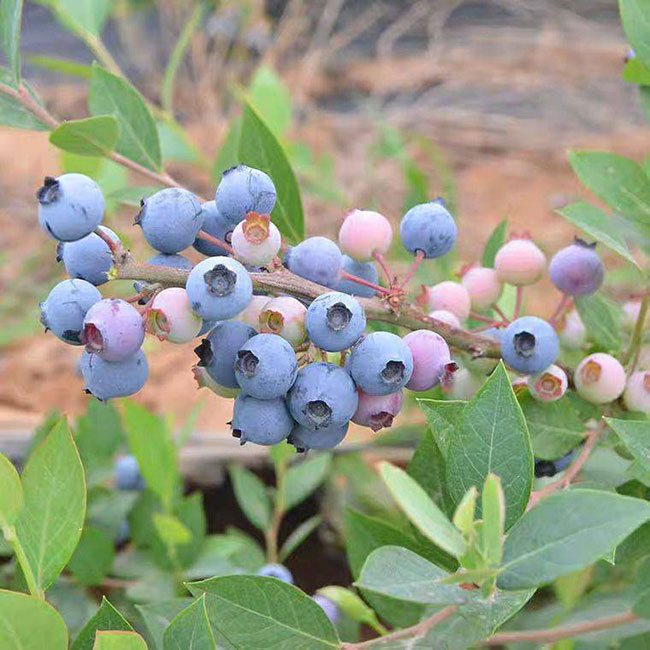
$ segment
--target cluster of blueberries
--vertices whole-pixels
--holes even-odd
[[[240,441],[271,445],[286,439],[301,450],[331,448],[345,437],[350,421],[377,430],[390,425],[402,406],[402,390],[426,391],[438,385],[463,399],[476,378],[471,368],[457,369],[444,338],[424,328],[401,337],[387,331],[366,332],[366,316],[359,298],[373,297],[380,289],[375,261],[382,265],[394,237],[390,222],[378,212],[357,209],[348,213],[340,229],[338,244],[324,237],[312,237],[281,253],[281,234],[269,218],[277,198],[272,179],[262,171],[241,165],[224,172],[213,201],[202,203],[185,189],[164,189],[143,200],[136,221],[148,243],[159,252],[148,264],[185,270],[186,286],[147,291],[141,282],[135,290],[145,289],[145,305],[136,304],[141,293],[128,300],[103,298],[96,287],[108,280],[118,237],[101,224],[105,200],[96,182],[80,173],[47,178],[38,193],[40,225],[50,236],[59,241],[59,255],[72,279],[57,284],[42,305],[42,323],[67,344],[86,346],[80,364],[87,390],[101,400],[133,394],[144,385],[149,370],[141,348],[146,331],[172,343],[185,343],[203,335],[194,372],[200,386],[207,386],[222,396],[235,397],[232,432]],[[519,237],[504,244],[496,255],[494,268],[473,266],[463,272],[460,282],[446,281],[424,289],[418,300],[432,318],[458,327],[472,314],[491,314],[506,282],[520,288],[538,281],[546,268],[546,257],[530,239]],[[567,375],[555,362],[561,343],[552,324],[539,318],[525,315],[510,322],[504,319],[482,333],[499,341],[503,358],[512,370],[525,376],[526,385],[535,398],[546,401],[558,400],[567,389]],[[574,385],[583,398],[598,404],[616,399],[625,391],[627,406],[635,410],[650,410],[650,376],[627,378],[622,365],[612,356],[596,352],[582,361],[575,371]],[[457,242],[457,224],[441,199],[412,207],[403,217],[398,231],[403,245],[419,260],[446,256]],[[550,279],[567,298],[592,294],[601,286],[605,269],[593,246],[578,240],[552,257]],[[329,289],[308,305],[291,296],[254,295],[251,272],[278,266],[280,253],[284,264],[293,274]],[[565,321],[566,341],[575,340],[580,317],[573,311]],[[208,257],[194,266],[179,253],[191,246]],[[328,354],[338,354],[338,364],[331,363]]]

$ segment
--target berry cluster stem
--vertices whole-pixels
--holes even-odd
[[[643,339],[644,328],[646,319],[650,305],[650,297],[646,296],[642,299],[639,313],[633,331],[629,346],[622,359],[622,364],[626,365],[631,362],[633,371],[636,364]]]

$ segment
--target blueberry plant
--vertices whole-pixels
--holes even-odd
[[[505,222],[492,233],[481,260],[462,270],[459,280],[430,281],[432,267],[455,250],[458,221],[441,197],[411,206],[399,221],[399,241],[412,259],[405,270],[395,266],[392,222],[376,211],[355,209],[346,214],[336,242],[320,236],[306,238],[299,186],[280,140],[244,92],[230,168],[223,171],[212,200],[201,199],[163,170],[155,107],[128,82],[99,40],[107,3],[49,1],[53,14],[92,48],[98,60],[87,71],[89,118],[60,122],[21,77],[20,36],[22,2],[2,0],[0,13],[5,61],[0,84],[0,120],[4,125],[50,131],[50,143],[75,157],[77,168],[45,179],[36,196],[39,225],[52,240],[70,278],[57,284],[41,303],[41,323],[65,344],[84,348],[78,365],[87,391],[97,399],[75,423],[55,417],[40,429],[20,474],[8,459],[0,455],[0,528],[4,537],[0,597],[0,649],[40,648],[100,650],[254,648],[459,648],[526,643],[634,648],[650,640],[650,363],[644,328],[650,299],[644,262],[650,250],[650,165],[602,152],[571,152],[568,160],[583,182],[612,212],[578,201],[558,211],[582,233],[550,258],[526,235],[507,238]],[[268,446],[276,480],[271,489],[245,467],[230,467],[231,484],[243,512],[264,537],[264,548],[240,530],[208,535],[200,494],[184,494],[177,450],[192,428],[191,420],[173,437],[170,423],[129,401],[116,408],[110,400],[136,394],[147,381],[146,332],[169,344],[196,345],[194,376],[200,386],[234,399],[231,430],[238,442]],[[348,588],[328,585],[308,596],[285,565],[292,552],[322,523],[318,514],[281,536],[284,515],[322,484],[328,501],[348,504],[331,522],[343,539],[354,583]],[[390,428],[414,392],[428,423],[405,470],[384,460],[372,469],[343,445],[351,421],[376,431]],[[622,23],[634,51],[623,71],[624,80],[640,86],[640,101],[650,114],[650,6],[646,0],[621,0]],[[134,200],[142,199],[134,222],[157,255],[145,263],[137,262],[121,236],[102,224],[108,199]],[[128,186],[108,197],[80,160],[105,158],[155,185]],[[525,290],[548,273],[559,298],[549,318],[523,314]],[[610,281],[606,276],[600,248],[616,253],[623,265]],[[134,290],[126,297],[111,297],[113,280],[127,280]],[[192,247],[206,258],[193,265],[182,253]]]

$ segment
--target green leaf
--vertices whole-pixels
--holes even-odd
[[[601,210],[585,202],[580,201],[572,203],[556,211],[563,217],[572,224],[584,231],[589,236],[618,254],[636,267],[640,268],[629,249],[618,227],[611,217]]]
[[[427,429],[422,435],[419,443],[407,467],[407,473],[420,484],[427,494],[444,512],[448,513],[448,504],[449,498],[446,490],[445,477],[444,459],[431,431]]]
[[[23,506],[23,491],[19,476],[14,466],[4,455],[0,454],[0,533],[3,526],[7,526],[13,524],[17,518]]]
[[[45,131],[49,130],[49,126],[37,118],[18,101],[13,97],[0,91],[0,125],[27,130]],[[5,68],[0,68],[0,83],[11,85],[11,77]],[[23,82],[22,85],[36,102],[41,103],[39,99],[29,85]]]
[[[483,552],[489,566],[500,566],[502,558],[504,538],[505,512],[504,496],[499,477],[489,474],[485,482],[482,494],[482,509],[483,523],[481,527],[481,535]]]
[[[380,475],[397,503],[418,530],[442,549],[457,557],[465,551],[465,543],[460,533],[427,495],[422,487],[404,471],[386,462],[382,462],[379,466]]]
[[[151,170],[159,171],[161,167],[161,153],[156,124],[141,96],[127,81],[105,70],[94,63],[90,83],[88,103],[90,112],[93,116],[104,115],[113,115],[119,124],[119,136],[116,148],[117,152]]]
[[[95,645],[93,646],[93,650],[147,650],[147,646],[143,638],[135,632],[123,631],[99,631],[96,635]]]
[[[86,508],[86,493],[83,467],[65,419],[60,419],[46,438],[32,453],[22,474],[22,482],[24,494],[24,507],[15,525],[17,537],[23,549],[36,586],[45,591],[54,581],[69,560],[80,539]]]
[[[615,432],[626,446],[628,450],[634,457],[645,469],[650,470],[650,421],[646,420],[639,421],[605,418],[607,423]]]
[[[102,601],[98,610],[80,631],[72,645],[70,650],[93,650],[96,632],[101,630],[106,631],[111,630],[132,631],[132,627],[106,598],[102,596]]]
[[[506,502],[506,528],[510,527],[523,513],[528,502],[533,476],[533,459],[528,430],[523,414],[514,394],[505,366],[501,361],[490,377],[461,413],[450,441],[447,457],[447,486],[452,500],[458,504],[468,489],[475,485],[480,490],[490,472],[500,477]]]
[[[176,616],[193,603],[193,599],[187,597],[168,600],[161,600],[143,605],[135,605],[145,624],[148,633],[147,638],[154,643],[154,650],[164,650],[163,645],[164,634],[166,630]]]
[[[294,243],[304,239],[304,214],[298,184],[285,152],[269,128],[251,105],[245,104],[243,112],[242,123],[238,149],[240,162],[264,171],[272,178],[277,192],[276,204],[272,213],[273,221],[287,240]]]
[[[634,600],[633,611],[638,616],[646,619],[650,618],[650,557],[647,557],[641,564],[636,571],[636,580],[633,592]]]
[[[198,152],[194,146],[189,140],[182,128],[169,122],[159,121],[157,127],[161,150],[163,160],[171,160],[189,163],[196,163],[198,159]]]
[[[619,7],[623,28],[628,39],[637,56],[648,66],[650,66],[650,0],[619,0]]]
[[[594,562],[612,549],[650,517],[650,504],[641,500],[604,491],[576,489],[548,496],[523,516],[511,530],[505,541],[503,567],[496,583],[503,589],[518,589],[538,586],[549,582],[558,577],[585,567]]]
[[[69,75],[87,79],[91,78],[92,69],[90,65],[83,64],[70,60],[55,57],[36,55],[26,55],[27,62],[35,66],[40,67],[53,72],[58,72]]]
[[[115,554],[113,542],[106,532],[98,528],[85,526],[78,545],[68,564],[69,569],[78,582],[85,585],[99,585],[111,570]]]
[[[447,455],[449,445],[449,441],[452,436],[460,415],[468,402],[461,401],[449,400],[417,399],[418,404],[426,416],[428,424],[444,460]]]
[[[271,520],[271,504],[264,484],[251,472],[239,466],[230,466],[229,471],[236,499],[239,505],[250,522],[260,529],[265,530],[270,526]]]
[[[621,309],[611,301],[598,294],[575,298],[575,304],[589,336],[598,346],[608,351],[617,352],[621,347],[621,335],[620,331]]]
[[[467,538],[471,537],[474,533],[475,529],[475,522],[476,506],[478,495],[478,490],[473,485],[465,494],[458,505],[453,515],[452,521],[455,527]]]
[[[298,589],[275,579],[256,576],[225,576],[187,585],[193,594],[207,593],[206,603],[210,621],[231,646],[248,650],[266,650],[272,646],[289,650],[339,648],[340,644],[334,628],[319,605]]]
[[[384,635],[386,631],[377,618],[375,612],[362,601],[360,597],[350,590],[339,586],[328,586],[318,590],[318,594],[323,596],[335,603],[343,615],[359,623],[368,625]]]
[[[485,267],[491,268],[493,267],[496,254],[505,242],[508,225],[508,221],[504,219],[497,225],[490,235],[484,247],[481,264]]]
[[[174,516],[158,513],[154,513],[153,518],[153,522],[157,532],[160,537],[166,545],[171,548],[189,543],[192,539],[192,535],[188,528]]]
[[[18,89],[21,79],[20,44],[21,44],[21,21],[23,5],[23,0],[0,0],[0,38],[7,62],[7,66],[11,76],[12,85]]]
[[[205,595],[203,595],[176,616],[164,633],[163,642],[163,650],[216,650],[216,646],[206,607]]]
[[[622,74],[623,80],[629,83],[640,85],[650,85],[650,68],[640,61],[639,57],[634,57],[627,61]]]
[[[68,644],[68,636],[66,627],[64,622],[54,608],[42,599],[11,591],[0,590],[0,648],[6,650],[67,650]]]
[[[46,0],[47,4],[51,6],[60,22],[76,35],[84,40],[88,40],[87,35],[98,37],[112,9],[113,0]]]
[[[140,405],[127,401],[124,405],[124,424],[126,436],[131,450],[136,458],[146,484],[151,490],[157,494],[163,503],[169,508],[179,488],[180,480],[177,452],[167,428],[162,419],[156,416]]]
[[[359,579],[354,583],[357,588],[398,599],[416,603],[442,606],[466,602],[468,592],[455,585],[442,584],[441,581],[450,574],[408,549],[396,546],[384,546],[372,552],[364,563]]]
[[[252,79],[248,92],[248,100],[277,138],[281,138],[286,132],[291,124],[292,114],[292,105],[291,94],[275,71],[263,64],[257,69]]]
[[[318,515],[314,515],[297,526],[290,534],[284,542],[278,554],[278,560],[281,564],[290,556],[292,552],[306,540],[309,535],[316,530],[322,521],[322,518]]]
[[[601,152],[569,152],[568,156],[569,162],[583,184],[619,214],[627,219],[646,225],[650,224],[650,179],[636,162],[613,154]]]
[[[118,124],[115,118],[111,116],[99,116],[76,120],[66,121],[50,134],[50,142],[61,149],[78,155],[93,156],[105,155],[114,149],[118,139]]]
[[[239,143],[241,134],[242,118],[238,117],[232,121],[227,132],[221,148],[217,152],[214,160],[212,173],[213,179],[217,182],[221,181],[221,176],[223,172],[237,165],[239,161]]]
[[[126,205],[135,207],[139,207],[142,199],[151,195],[162,189],[160,186],[126,186],[118,189],[112,192],[108,197]]]
[[[201,579],[218,575],[225,575],[235,573],[255,573],[264,563],[265,559],[262,551],[255,541],[238,531],[231,529],[227,534],[215,535],[210,535],[205,538],[198,556],[192,564],[186,571],[186,576],[190,579]]]
[[[326,453],[321,453],[311,458],[299,461],[294,464],[287,470],[284,482],[283,500],[284,510],[289,510],[296,506],[309,496],[326,478],[331,462],[331,455]]]

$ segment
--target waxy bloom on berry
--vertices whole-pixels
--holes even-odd
[[[268,266],[277,255],[281,245],[281,236],[279,230],[270,220],[269,215],[259,214],[255,212],[250,212],[243,221],[237,224],[231,236],[231,244],[237,259],[248,265],[255,266]]]

